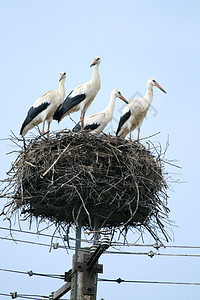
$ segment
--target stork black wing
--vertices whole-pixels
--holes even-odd
[[[84,127],[83,130],[85,131],[89,130],[87,131],[91,131],[94,130],[99,127],[100,124],[94,123],[93,124],[89,124]],[[81,126],[79,121],[72,130],[74,132],[80,132],[81,130]]]
[[[129,119],[131,115],[131,111],[129,109],[129,111],[125,113],[125,114],[121,116],[117,130],[116,134],[117,136],[120,131],[125,122]]]
[[[81,102],[86,98],[86,94],[82,94],[74,96],[75,97],[70,97],[70,96],[73,91],[71,91],[69,95],[68,95],[64,101],[58,108],[54,114],[53,119],[60,121],[63,115],[72,108]]]
[[[90,131],[94,130],[100,126],[100,124],[96,123],[91,123],[93,124],[89,124],[84,127],[84,131],[88,131],[86,130]]]
[[[47,108],[50,104],[51,103],[45,102],[40,105],[36,107],[34,107],[32,106],[29,110],[27,114],[27,116],[23,123],[20,131],[20,135],[22,135],[23,130],[27,124],[29,124],[36,116]]]

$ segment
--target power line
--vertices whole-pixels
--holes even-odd
[[[41,295],[36,295],[20,294],[16,293],[18,292],[2,293],[0,291],[0,296],[12,297],[10,298],[15,299],[17,298],[22,299],[28,299],[37,300],[50,299],[50,297],[49,296]],[[62,298],[64,300],[68,300],[63,298]]]
[[[65,240],[65,237],[67,240],[71,240],[76,241],[76,238],[71,237],[63,235],[63,237],[61,236],[46,234],[38,232],[34,232],[22,230],[8,228],[4,227],[0,227],[0,230],[6,230],[11,232],[14,231],[12,232],[17,232],[25,234],[29,234],[34,235],[47,237],[52,238],[52,237],[55,238]],[[80,239],[81,242],[89,243],[93,243],[93,241],[92,240]]]
[[[199,258],[200,256],[199,254],[180,254],[162,253],[150,251],[148,252],[137,252],[119,251],[106,251],[103,253],[108,254],[127,255],[146,255],[152,258],[153,257],[157,255],[158,256],[180,257],[193,257]],[[62,249],[73,250],[76,248],[74,246],[70,247],[59,245],[59,243],[54,243],[51,245],[48,244],[35,242],[18,239],[16,239],[5,237],[0,237],[0,239],[16,242],[18,242],[36,245],[42,246],[53,247],[53,249],[58,249],[58,248]],[[81,249],[80,250],[81,252]],[[84,250],[85,252],[85,249]]]
[[[200,286],[200,283],[198,282],[183,282],[167,281],[156,281],[140,280],[124,280],[120,278],[116,279],[110,279],[98,278],[98,281],[107,282],[115,282],[119,284],[122,283],[128,283],[145,284],[156,284],[173,285],[195,285]]]
[[[155,252],[151,251],[147,252],[136,252],[120,251],[107,251],[104,253],[111,254],[128,255],[143,255],[147,256],[146,255],[152,258],[153,257],[157,255],[158,256],[169,256],[174,257],[172,256],[177,257],[200,257],[200,255],[198,254],[179,254],[163,253]]]
[[[156,243],[154,244],[138,244],[118,242],[112,242],[111,244],[114,246],[119,246],[136,247],[145,247],[162,248],[172,248],[189,249],[200,249],[200,246],[196,246],[180,245],[160,245]]]
[[[49,297],[48,296],[34,295],[18,294],[17,292],[13,292],[9,294],[7,293],[0,293],[1,296],[5,296],[10,297],[13,299],[18,298],[25,299],[40,300],[45,299],[49,299]]]
[[[10,238],[6,237],[0,237],[0,239],[5,240],[6,240],[14,242],[18,242],[22,243],[35,245],[40,246],[44,246],[55,249],[61,248],[60,249],[74,250],[76,248],[73,246],[69,246],[71,247],[59,245],[59,243],[45,244],[47,243],[41,243],[30,241],[19,239]]]
[[[28,234],[35,235],[39,236],[37,235],[48,237],[50,237],[51,239],[52,235],[48,234],[40,233],[29,231],[21,230],[10,228],[4,227],[0,227],[1,230],[7,230],[11,232],[16,232]],[[59,236],[55,236],[55,238],[62,238]]]
[[[30,241],[18,239],[11,238],[5,237],[0,237],[0,239],[5,240],[11,241],[13,242],[17,242],[29,244],[41,246],[44,246],[55,249],[61,248],[60,249],[74,250],[76,248],[73,246],[69,246],[71,247],[59,245],[59,243],[52,243],[51,245],[49,244],[41,243]]]
[[[39,276],[51,278],[58,279],[62,279],[63,281],[65,277],[64,275],[50,274],[37,273],[32,271],[33,270],[27,271],[22,271],[7,269],[0,268],[0,271],[10,272],[13,273],[22,274],[29,275],[30,277],[34,275]]]
[[[48,244],[41,243],[29,241],[19,239],[15,239],[6,237],[0,237],[0,239],[5,240],[11,241],[14,242],[20,242],[30,244],[42,246],[46,246],[50,247],[50,245]]]
[[[154,243],[156,244],[136,244],[132,243],[116,242],[112,241],[111,244],[111,246],[115,246],[115,247],[119,246],[128,247],[145,247],[164,248],[172,248],[189,249],[200,249],[200,246],[181,245],[165,245]],[[52,238],[52,236],[53,235],[41,233],[28,231],[15,229],[8,228],[4,227],[0,227],[1,230],[5,230],[27,234],[28,234],[47,237]],[[81,242],[89,243],[93,243],[93,240],[80,239]],[[58,239],[62,239],[66,236],[61,237],[61,236],[54,235],[53,237]],[[70,237],[67,238],[70,240],[76,241],[76,238]]]

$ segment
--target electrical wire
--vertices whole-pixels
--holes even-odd
[[[172,248],[189,249],[200,249],[200,246],[179,245],[158,245],[157,243],[153,244],[136,244],[132,243],[116,242],[112,241],[111,244],[111,246],[118,247],[122,247],[120,246],[127,247],[142,247],[167,248]],[[34,235],[47,237],[52,238],[52,235],[48,234],[34,232],[22,230],[8,228],[4,227],[0,227],[0,230],[7,230],[21,233]],[[93,240],[80,239],[81,242],[89,243],[93,244]],[[61,239],[63,239],[63,237],[54,235],[54,238]],[[76,241],[76,238],[70,237],[67,238],[70,240]],[[64,246],[63,248],[65,248]]]
[[[0,230],[6,230],[12,232],[18,232],[24,234],[28,234],[40,236],[52,238],[52,235],[48,234],[46,234],[38,232],[34,232],[22,230],[8,228],[4,227],[0,227]],[[90,243],[92,244],[93,242],[93,240],[80,239],[81,242]],[[60,239],[62,239],[63,241],[64,235],[63,237],[61,236],[54,235],[53,238]],[[71,237],[67,237],[69,241],[70,240],[76,241],[76,238]]]
[[[105,253],[109,254],[113,254],[128,255],[143,255],[147,256],[146,255],[150,257],[159,256],[164,256],[185,257],[200,257],[200,255],[198,254],[179,254],[163,253],[155,252],[151,251],[147,252],[136,252],[120,251],[106,251]]]
[[[115,246],[132,247],[157,247],[157,244],[136,244],[132,243],[116,242],[112,241],[111,244],[111,246]],[[0,230],[5,230],[27,234],[28,234],[47,237],[52,238],[52,235],[48,234],[41,233],[28,231],[23,230],[13,229],[5,227],[1,227],[0,225]],[[164,248],[172,248],[189,249],[200,249],[200,246],[179,245],[159,245],[159,247]],[[81,242],[89,243],[93,243],[93,240],[80,239]],[[61,239],[63,239],[63,237],[55,235],[54,238]],[[76,241],[76,238],[70,237],[67,238],[70,240]]]
[[[11,241],[14,242],[18,242],[30,244],[42,246],[46,246],[50,247],[50,245],[48,244],[41,243],[29,241],[19,239],[15,239],[6,237],[0,237],[0,239],[5,240]]]
[[[29,275],[30,277],[34,275],[39,276],[51,278],[58,279],[62,279],[63,281],[65,277],[64,275],[52,274],[46,274],[33,272],[32,270],[25,272],[27,271],[22,271],[7,269],[0,268],[0,271],[10,272],[13,273],[22,274]]]
[[[98,281],[107,282],[115,282],[119,284],[121,283],[125,283],[148,284],[155,284],[172,285],[193,285],[200,286],[200,283],[198,282],[183,282],[167,281],[156,281],[140,280],[124,280],[120,278],[116,279],[110,279],[98,278]]]
[[[3,227],[0,226],[0,230],[7,230],[11,232],[17,232],[27,234],[35,235],[39,236],[43,236],[52,238],[52,235],[48,234],[40,233],[29,231],[15,229],[11,228]],[[55,236],[55,238],[62,238],[59,236]]]
[[[28,299],[37,300],[50,299],[50,296],[33,295],[21,294],[16,293],[18,292],[2,293],[0,292],[0,296],[12,297],[10,298],[15,299],[15,298],[24,299]],[[68,300],[63,298],[62,298],[64,300]]]
[[[146,252],[137,252],[119,251],[105,251],[104,254],[109,254],[128,255],[146,255],[150,257],[159,256],[184,257],[193,257],[199,258],[200,256],[199,254],[177,254],[153,252],[154,251]],[[36,245],[50,247],[52,246],[48,244],[35,242],[18,239],[16,239],[5,237],[0,237],[0,239],[16,242],[18,242]],[[76,248],[74,246],[70,247],[60,245],[57,243],[53,244],[53,249],[58,249],[58,248],[62,249],[73,250]],[[85,249],[82,250],[85,251]],[[80,250],[81,252],[81,249]]]
[[[0,239],[5,240],[11,241],[16,243],[16,242],[35,245],[41,246],[45,246],[51,248],[56,249],[60,248],[59,249],[75,250],[75,247],[73,246],[69,246],[71,247],[59,245],[59,243],[52,243],[52,245],[48,244],[35,242],[31,241],[24,240],[11,238],[5,237],[0,237]],[[81,248],[80,251],[82,251]],[[85,251],[85,249],[82,250]],[[89,248],[88,251],[89,253]]]
[[[49,297],[47,296],[33,295],[19,294],[15,292],[13,293],[9,293],[11,294],[5,293],[0,293],[1,296],[5,296],[10,297],[13,299],[18,298],[25,299],[40,300],[45,299],[49,299]]]
[[[157,243],[155,244],[138,244],[118,242],[112,242],[111,245],[115,246],[119,246],[136,247],[149,247],[158,248],[156,247],[161,248],[172,248],[189,249],[200,249],[200,246],[196,246],[180,245],[157,245]]]

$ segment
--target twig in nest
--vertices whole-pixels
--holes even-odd
[[[83,199],[81,195],[75,186],[75,189],[77,193],[78,194],[80,199],[81,199],[83,207],[84,207],[86,214],[87,212],[89,222],[90,228],[92,228],[92,224],[90,215],[86,207]]]
[[[65,152],[69,147],[71,145],[71,141],[65,148],[54,162],[49,168],[49,169],[45,171],[42,175],[42,177],[46,176],[49,171],[53,168],[60,158]]]

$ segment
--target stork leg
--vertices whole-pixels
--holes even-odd
[[[140,129],[140,127],[138,127],[138,131],[137,142],[139,142]]]
[[[49,120],[48,122],[47,135],[48,139],[49,138],[50,126],[51,122]]]
[[[83,129],[84,125],[84,120],[85,112],[82,112],[81,110],[81,118],[80,116],[81,124],[81,129]]]
[[[130,135],[129,140],[131,143],[131,132],[130,130]]]
[[[43,121],[42,133],[44,134],[44,131],[45,121]]]

